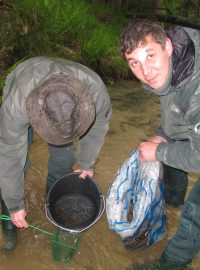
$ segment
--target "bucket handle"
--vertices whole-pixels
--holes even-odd
[[[105,209],[105,199],[103,195],[101,193],[100,197],[102,201],[102,204],[99,215],[97,217],[92,223],[85,228],[81,230],[77,230],[67,229],[61,226],[60,226],[51,219],[50,216],[49,212],[48,207],[49,204],[45,204],[45,209],[46,215],[49,221],[57,227],[65,231],[67,231],[71,233],[80,233],[84,231],[89,228],[99,220],[103,213]]]

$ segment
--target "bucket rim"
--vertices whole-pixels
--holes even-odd
[[[100,208],[98,212],[98,214],[92,223],[91,223],[87,226],[81,229],[70,229],[62,226],[55,222],[50,212],[49,207],[50,204],[49,199],[51,192],[55,185],[57,185],[61,180],[67,176],[80,175],[80,173],[76,172],[77,173],[73,172],[75,173],[70,173],[65,175],[61,177],[52,184],[48,192],[45,205],[45,211],[47,219],[54,225],[59,228],[65,231],[72,233],[80,233],[86,230],[96,223],[100,218],[104,212],[105,208],[105,199],[98,186],[96,182],[92,178],[88,177],[87,176],[87,180],[91,181],[95,186],[96,187],[99,194],[100,204]],[[82,181],[86,180],[84,179],[80,180]]]
[[[68,176],[70,177],[71,176],[76,175],[80,175],[80,173],[79,172],[76,172],[72,173],[66,174],[61,177],[52,184],[49,189],[47,195],[46,199],[46,203],[49,203],[49,197],[52,190],[55,186],[56,185],[61,181],[62,181],[62,179]],[[90,181],[95,184],[95,186],[97,189],[100,196],[102,195],[102,193],[99,188],[95,180],[92,178],[88,176],[84,179],[80,180],[81,181],[85,181],[86,179]]]

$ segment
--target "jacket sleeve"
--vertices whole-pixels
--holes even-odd
[[[196,105],[191,107],[188,118],[191,124],[191,130],[190,134],[186,140],[171,140],[167,143],[161,143],[157,148],[156,152],[156,156],[158,160],[163,162],[168,165],[187,172],[200,173],[200,106]]]
[[[10,212],[15,212],[19,210],[24,208],[24,165],[26,160],[27,152],[27,143],[28,121],[25,120],[25,115],[20,113],[17,107],[14,105],[8,97],[4,102],[0,109],[0,185],[2,196]]]
[[[92,93],[95,104],[96,110],[96,116],[95,120],[93,124],[89,130],[80,140],[78,148],[78,164],[80,169],[87,170],[92,168],[104,142],[105,135],[106,135],[109,129],[109,121],[111,117],[112,111],[109,97],[106,89],[103,83],[99,85],[95,85],[91,86],[93,89],[93,93]],[[94,92],[94,88],[96,89]]]
[[[166,135],[162,128],[163,127],[159,127],[156,132],[156,135],[159,136],[160,136],[166,139],[167,141],[170,140]]]

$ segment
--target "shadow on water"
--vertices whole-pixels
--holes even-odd
[[[113,231],[109,230],[105,212],[100,220],[92,227],[81,234],[81,240],[80,245],[74,257],[67,263],[53,261],[51,257],[51,241],[50,237],[30,228],[19,231],[19,237],[18,246],[15,251],[8,253],[1,252],[0,261],[0,270],[50,270],[125,270],[129,266],[138,263],[148,262],[158,258],[162,252],[167,242],[176,230],[180,213],[179,209],[167,208],[168,226],[168,234],[166,239],[146,250],[134,252],[127,251],[124,247],[118,235]],[[126,158],[133,148],[135,148],[141,140],[145,140],[154,134],[156,129],[159,125],[160,111],[158,98],[150,92],[142,90],[138,83],[130,82],[120,82],[112,86],[108,87],[113,106],[113,115],[110,126],[110,130],[106,138],[105,143],[96,163],[94,177],[104,195],[109,187],[119,166]],[[46,218],[44,209],[45,199],[45,180],[47,173],[47,165],[48,157],[47,146],[45,142],[35,135],[34,141],[29,152],[32,165],[26,176],[25,183],[26,204],[27,212],[27,219],[30,224],[54,233],[56,229]],[[200,261],[200,256],[197,256],[192,265],[192,269],[199,269]],[[193,186],[196,176],[191,175],[189,189]],[[0,234],[0,240],[2,240],[2,235]]]

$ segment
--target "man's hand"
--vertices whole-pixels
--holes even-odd
[[[147,141],[152,142],[159,144],[163,142],[167,142],[167,141],[164,137],[156,135],[152,137]]]
[[[77,169],[73,171],[76,172],[80,173],[80,176],[79,177],[83,179],[85,179],[88,175],[88,177],[92,178],[94,173],[93,174],[93,170],[89,169],[91,170],[85,170]]]
[[[10,214],[12,222],[18,227],[21,228],[28,228],[28,224],[25,219],[26,215],[26,213],[25,209],[23,209],[17,212],[13,213]]]
[[[149,161],[151,162],[156,161],[156,151],[157,147],[160,143],[167,142],[167,141],[164,137],[156,135],[152,137],[146,142],[143,142],[139,144],[138,148],[139,154],[139,160],[140,162]]]
[[[156,161],[156,154],[155,156],[157,145],[158,147],[158,143],[151,142],[147,141],[149,142],[144,142],[140,143],[138,147],[139,155],[139,160],[140,162],[149,161],[151,162]]]

